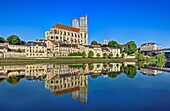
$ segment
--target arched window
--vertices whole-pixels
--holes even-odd
[[[58,39],[58,36],[56,36],[56,39]]]
[[[71,33],[72,38],[73,37],[73,33]]]
[[[54,39],[53,35],[52,37],[51,35],[51,39]]]
[[[77,37],[76,33],[75,36],[76,37]]]

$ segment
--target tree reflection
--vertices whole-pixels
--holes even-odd
[[[124,70],[124,73],[127,74],[127,77],[132,78],[134,78],[136,76],[137,72],[136,68],[135,67],[135,66],[128,65]]]
[[[91,77],[91,78],[95,79],[99,76],[101,75],[92,74]]]
[[[9,84],[14,85],[18,83],[22,77],[20,76],[12,76],[14,77],[10,77],[7,79],[6,80]]]
[[[0,79],[0,83],[1,83],[6,79]]]
[[[109,72],[108,76],[111,78],[115,78],[122,73],[120,72]]]

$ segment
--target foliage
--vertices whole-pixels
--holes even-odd
[[[91,43],[91,45],[98,45],[100,44],[96,41],[94,39]]]
[[[5,39],[2,37],[0,37],[0,43],[4,43]]]
[[[1,77],[0,82],[1,83],[6,79],[2,79]]]
[[[111,52],[108,56],[108,58],[112,58],[113,56],[113,54]]]
[[[16,84],[20,81],[21,77],[22,76],[12,76],[14,77],[10,77],[7,79],[5,80],[10,84],[15,85]]]
[[[160,54],[159,53],[156,57],[157,60],[156,63],[157,66],[164,67],[166,62],[166,58],[164,53]]]
[[[121,56],[123,59],[125,56],[125,54],[123,52]]]
[[[94,80],[95,79],[99,76],[101,75],[96,75],[92,74],[91,76]]]
[[[80,52],[73,52],[75,53],[71,53],[67,56],[82,56],[82,53]]]
[[[136,58],[140,61],[144,61],[145,59],[144,54],[140,53],[139,52],[136,56]]]
[[[119,54],[116,54],[117,59],[119,56]]]
[[[82,54],[83,59],[84,58],[86,57],[86,53],[84,51]]]
[[[9,44],[16,45],[21,45],[21,41],[19,37],[16,35],[12,35],[10,36],[6,39]]]
[[[111,78],[115,78],[122,73],[120,72],[109,72],[108,76]]]
[[[109,41],[108,46],[111,47],[117,48],[121,48],[121,46],[118,42],[111,40],[113,41]]]
[[[98,59],[100,56],[100,54],[98,52],[97,55]]]
[[[137,50],[137,46],[135,42],[133,41],[128,42],[125,46],[125,47],[124,51],[129,55],[135,53]]]
[[[103,58],[107,58],[107,54],[105,52],[103,55]]]
[[[88,68],[91,72],[94,68],[93,64],[88,64]]]
[[[136,76],[137,72],[136,68],[133,66],[129,65],[124,69],[124,73],[127,74],[128,77],[130,78],[134,78]]]
[[[89,51],[88,56],[90,58],[92,58],[94,55],[93,51]]]

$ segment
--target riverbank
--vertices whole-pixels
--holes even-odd
[[[7,64],[27,64],[42,63],[90,63],[105,62],[135,62],[139,61],[136,59],[132,59],[116,58],[111,59],[97,58],[0,58],[0,64],[4,64],[2,65]]]

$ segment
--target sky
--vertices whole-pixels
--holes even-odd
[[[45,31],[49,30],[55,23],[58,23],[66,25],[71,26],[71,22],[73,18],[83,16],[87,14],[88,18],[89,38],[89,43],[93,40],[103,43],[103,39],[111,40],[115,40],[122,44],[132,40],[136,42],[138,46],[146,42],[155,42],[159,45],[170,48],[170,0],[0,0],[0,36],[7,38],[9,35],[14,34],[18,35],[22,40],[28,41],[32,41],[38,38],[44,39],[45,35]]]

